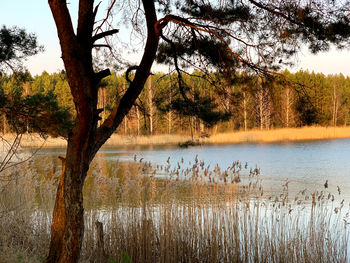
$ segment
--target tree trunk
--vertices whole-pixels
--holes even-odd
[[[168,134],[171,134],[172,124],[172,112],[173,111],[169,110],[168,115]]]
[[[88,0],[79,0],[79,8],[78,25],[75,31],[67,5],[66,0],[48,0],[54,18],[61,47],[62,56],[76,111],[76,118],[74,126],[68,137],[67,151],[57,192],[52,224],[50,250],[46,261],[52,263],[56,262],[67,263],[78,262],[80,255],[84,231],[83,186],[90,163],[97,152],[110,136],[118,128],[140,94],[149,75],[151,67],[155,58],[161,30],[167,22],[157,24],[156,9],[153,1],[142,0],[147,28],[147,39],[142,58],[136,70],[133,80],[119,102],[101,125],[97,129],[97,124],[100,119],[99,115],[104,109],[97,109],[98,95],[98,85],[102,79],[110,75],[110,71],[106,69],[99,72],[94,72],[92,60],[92,54],[93,44],[98,40],[118,32],[116,29],[102,32],[93,35],[96,14],[99,6],[94,7],[94,1]]]
[[[128,120],[127,116],[125,116],[124,121],[124,135],[126,136],[128,132],[128,123],[127,125]]]
[[[334,127],[336,127],[337,121],[337,107],[338,109],[337,102],[337,95],[335,85],[333,85],[333,94],[332,98],[333,100],[333,104],[332,123]]]
[[[247,99],[246,92],[243,92],[243,109],[244,125],[244,131],[247,131]]]
[[[288,129],[289,125],[289,121],[290,109],[290,90],[291,89],[287,88],[286,93],[286,126]]]
[[[139,137],[140,133],[140,115],[138,106],[135,106],[136,110],[137,122],[137,134]]]
[[[149,115],[149,128],[150,135],[153,135],[153,117],[154,113],[153,98],[152,75],[150,75],[147,81],[147,89],[148,97]]]
[[[66,158],[62,162],[62,171],[56,196],[55,206],[53,213],[53,220],[51,228],[51,239],[49,255],[46,262],[60,262],[69,263],[78,262],[81,248],[84,230],[83,188],[84,181],[86,176],[90,161],[90,158],[86,158],[87,154],[78,154],[85,150],[74,147],[78,144],[69,142],[68,145]]]
[[[260,130],[263,130],[264,121],[263,114],[264,114],[263,109],[263,93],[262,89],[260,89],[258,94],[259,104],[259,118],[260,126]]]

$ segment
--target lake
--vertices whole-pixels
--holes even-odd
[[[326,262],[350,262],[350,234],[348,228],[350,221],[349,201],[350,167],[347,157],[350,149],[350,139],[264,144],[208,145],[184,149],[173,146],[141,147],[104,147],[97,155],[92,165],[84,187],[85,231],[82,257],[86,263],[94,257],[95,231],[96,219],[103,223],[106,236],[106,249],[111,257],[118,259],[124,251],[131,256],[133,262]],[[66,154],[63,147],[42,149],[35,159],[18,168],[17,174],[28,174],[5,188],[0,198],[0,204],[8,211],[24,207],[25,229],[29,227],[42,241],[40,248],[48,243],[52,210],[61,163],[57,156]],[[257,179],[249,176],[249,169],[259,168],[263,189],[263,195],[259,188],[239,187],[234,183],[207,184],[196,180],[163,180],[169,175],[164,168],[170,165],[176,168],[181,163],[181,170],[190,170],[189,175],[205,173],[203,168],[210,166],[210,170],[232,170],[233,162],[237,168],[238,159],[242,165],[240,185],[245,185],[245,178]],[[289,179],[288,192],[281,186]],[[328,179],[328,189],[323,188]],[[339,185],[342,195],[337,194]]]
[[[264,144],[245,144],[223,145],[209,145],[186,148],[181,148],[173,146],[125,147],[105,147],[100,150],[98,154],[99,159],[105,160],[109,163],[120,161],[133,161],[136,154],[137,159],[155,164],[165,164],[170,156],[170,164],[174,167],[183,157],[184,161],[183,166],[191,166],[194,162],[196,156],[212,168],[217,164],[223,170],[232,165],[233,162],[238,160],[244,164],[247,162],[249,167],[254,168],[258,167],[261,171],[260,176],[263,186],[265,192],[272,192],[277,193],[282,190],[282,186],[288,178],[289,184],[289,192],[295,193],[301,190],[306,189],[311,191],[324,189],[324,184],[328,179],[329,191],[333,193],[338,193],[337,185],[340,187],[343,198],[350,199],[350,193],[349,189],[350,185],[350,139],[333,139],[329,140],[306,141]],[[65,154],[65,149],[61,148],[48,148],[41,151],[40,156],[56,156]]]

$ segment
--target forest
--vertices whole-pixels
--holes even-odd
[[[350,78],[341,74],[333,75],[327,75],[301,70],[295,73],[285,70],[276,77],[271,79],[256,76],[246,77],[239,76],[240,81],[231,80],[226,82],[224,77],[211,73],[213,82],[205,81],[197,71],[183,77],[187,84],[192,87],[192,100],[204,105],[201,109],[201,115],[207,111],[207,116],[198,116],[192,108],[188,107],[181,100],[181,95],[176,87],[177,76],[173,74],[156,73],[149,77],[140,96],[116,132],[123,135],[184,134],[188,135],[205,136],[219,132],[228,132],[255,129],[267,130],[277,128],[285,128],[315,125],[320,126],[346,126],[350,121]],[[0,83],[1,93],[10,99],[18,96],[22,98],[37,94],[42,94],[56,102],[60,108],[74,116],[74,106],[67,79],[64,71],[50,74],[45,71],[40,75],[32,76],[28,71],[9,75],[4,74],[0,76]],[[128,87],[128,78],[123,74],[114,73],[102,81],[99,87],[99,95],[98,108],[103,109],[101,116],[101,122],[105,119]],[[3,113],[0,123],[0,131],[4,133],[13,132]],[[27,126],[26,132],[32,132],[31,127]]]

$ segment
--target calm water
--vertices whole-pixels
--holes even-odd
[[[194,162],[197,154],[199,160],[203,160],[206,166],[210,164],[213,169],[217,163],[222,170],[232,165],[233,161],[240,160],[243,164],[247,162],[249,167],[258,167],[262,171],[260,176],[263,182],[264,191],[278,192],[282,189],[282,185],[288,178],[289,184],[289,188],[292,193],[303,189],[314,190],[322,190],[326,180],[329,181],[329,190],[334,193],[338,193],[337,186],[340,186],[343,197],[350,200],[350,139],[335,139],[333,140],[309,141],[287,143],[259,144],[217,145],[193,147],[185,149],[167,146],[151,147],[126,147],[122,148],[112,147],[104,147],[99,153],[99,157],[108,161],[126,161],[133,160],[135,155],[140,159],[157,164],[165,164],[170,156],[170,163],[174,165],[183,158],[185,160],[184,164],[189,165]],[[64,154],[64,149],[44,149],[41,154],[46,156]]]

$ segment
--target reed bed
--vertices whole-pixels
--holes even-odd
[[[266,130],[257,130],[245,131],[230,133],[222,133],[214,135],[208,138],[203,139],[203,143],[262,143],[281,142],[325,139],[346,138],[350,138],[350,127],[303,127],[301,128],[289,128]]]
[[[221,133],[214,134],[209,136],[197,137],[195,139],[196,144],[212,144],[235,143],[263,143],[282,142],[308,140],[334,139],[337,138],[350,138],[350,127],[312,127],[288,128],[265,130],[255,130]],[[113,134],[106,144],[106,146],[121,146],[136,145],[140,146],[163,145],[183,145],[190,142],[193,142],[191,136],[170,134],[147,136],[126,136],[115,134]],[[67,143],[63,138],[55,138],[49,137],[45,140],[36,134],[24,134],[21,143],[22,146],[27,147],[66,147]],[[9,141],[13,140],[14,135],[10,134],[7,134],[2,137]]]
[[[340,199],[340,194],[333,195],[324,189],[311,193],[305,190],[292,197],[288,194],[288,182],[283,186],[279,196],[271,196],[263,192],[258,168],[250,169],[248,165],[236,161],[225,170],[216,166],[211,169],[197,158],[188,166],[184,167],[182,162],[172,165],[170,160],[162,166],[144,162],[136,157],[133,163],[107,163],[98,159],[91,167],[84,190],[85,200],[85,232],[81,262],[348,262],[349,238],[349,203]],[[11,172],[16,175],[13,180],[2,183],[0,198],[0,246],[1,262],[42,262],[47,252],[55,186],[58,180],[59,170],[49,165],[48,159],[42,158],[27,164],[23,167]],[[103,248],[97,241],[102,232],[96,232],[96,222],[103,223]],[[20,175],[24,168],[31,173],[26,175]]]

